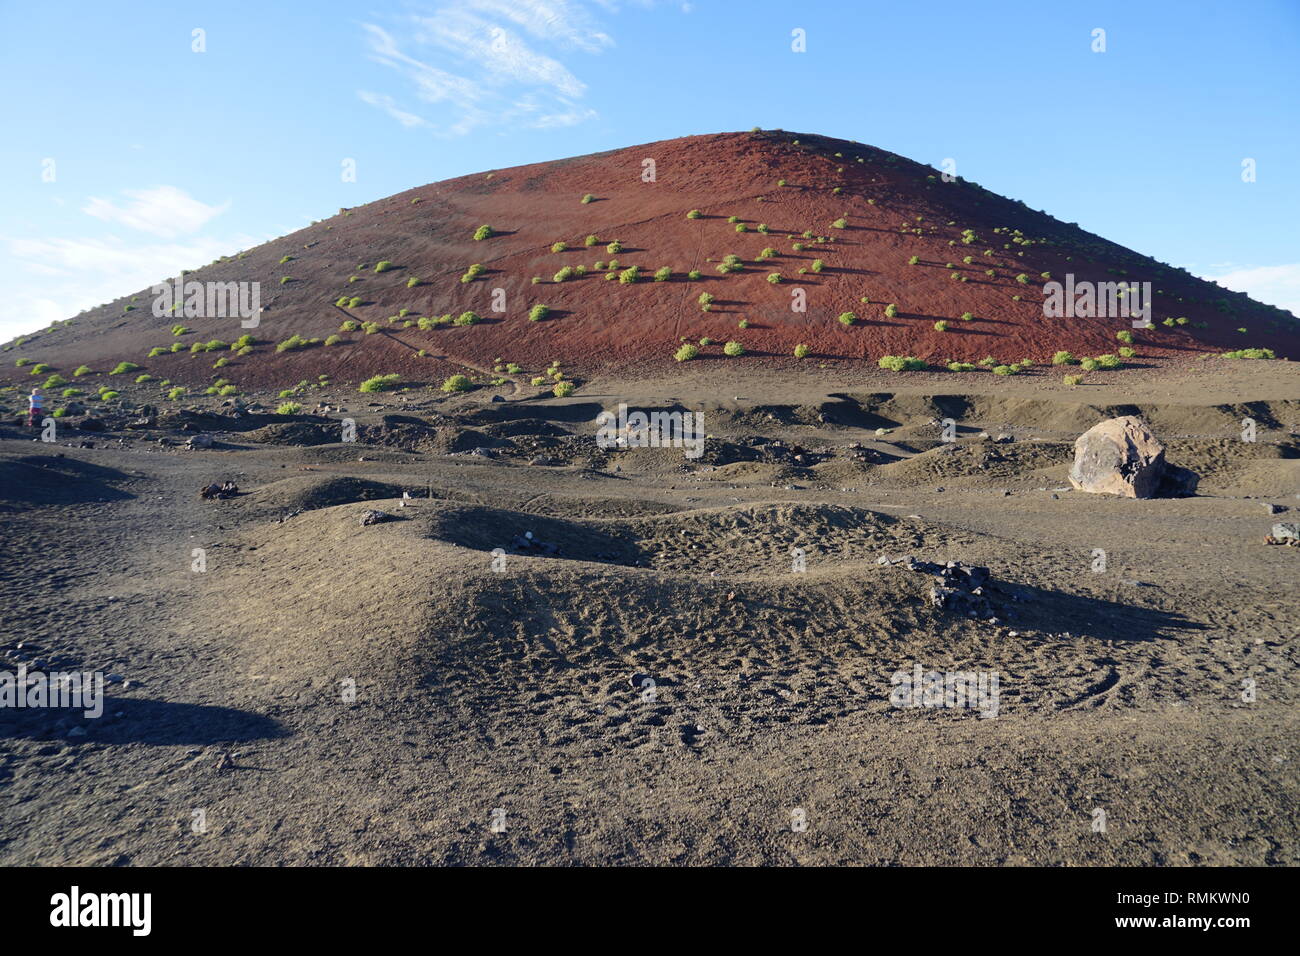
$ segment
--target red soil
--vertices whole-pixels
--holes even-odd
[[[496,358],[522,365],[528,375],[555,359],[570,373],[667,370],[682,337],[714,339],[701,358],[721,362],[721,342],[742,342],[746,357],[726,360],[792,366],[794,345],[808,344],[812,361],[875,361],[884,353],[947,360],[1047,361],[1057,349],[1090,356],[1117,351],[1116,332],[1131,327],[1130,319],[1044,319],[1041,273],[1097,282],[1150,281],[1155,292],[1154,330],[1133,330],[1135,348],[1144,360],[1262,346],[1293,357],[1298,353],[1295,317],[1186,274],[964,181],[945,183],[932,168],[864,145],[816,136],[773,131],[697,136],[443,181],[362,206],[189,274],[187,281],[261,281],[264,308],[255,352],[214,373],[214,352],[190,356],[188,343],[243,335],[236,318],[155,318],[149,289],[87,312],[6,353],[48,363],[66,374],[83,362],[98,370],[128,359],[155,376],[194,386],[220,374],[244,387],[285,386],[326,372],[339,384],[389,372],[428,382],[456,365],[489,370]],[[346,344],[277,354],[271,346],[293,334],[324,339],[349,318],[381,323],[384,334],[345,333]],[[480,325],[422,330],[387,320],[405,306],[415,316],[475,311],[485,319]],[[176,321],[194,329],[182,353],[146,360],[150,347],[170,344]],[[595,262],[640,266],[641,280],[631,285],[605,279]],[[745,261],[743,272],[720,276],[716,263],[731,252]],[[555,284],[558,269],[581,264],[586,276]],[[791,289],[806,290],[807,312],[791,312]],[[536,302],[551,307],[550,317],[531,323],[526,314]],[[487,267],[482,277],[466,284],[459,279],[472,262]],[[333,304],[340,295],[361,296],[364,304],[346,311]],[[654,282],[650,275],[664,265],[674,270],[670,282]],[[644,159],[654,159],[656,182],[642,181]],[[495,289],[505,290],[505,313],[492,312]],[[717,299],[707,314],[696,302],[706,290]],[[482,223],[497,233],[483,242],[471,238]],[[6,368],[0,375],[28,383],[24,370]],[[818,259],[825,263],[822,273],[797,274]],[[845,311],[859,316],[851,328],[836,320]],[[727,217],[737,215],[749,230],[739,235]],[[1033,245],[1012,244],[1012,230],[1020,230]],[[1189,324],[1168,329],[1161,320],[1180,316]],[[779,253],[773,260],[755,261],[769,245]],[[380,259],[395,264],[389,272],[373,272]],[[965,228],[979,236],[971,245],[960,241]],[[614,256],[604,246],[613,239],[624,247]],[[420,348],[450,364],[416,357]],[[786,277],[780,285],[765,281],[771,271]],[[897,303],[897,317],[884,317],[887,303]],[[949,261],[968,282],[950,279]],[[583,247],[587,234],[599,236],[599,245]],[[569,250],[550,252],[557,239]]]

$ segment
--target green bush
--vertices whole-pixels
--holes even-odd
[[[228,384],[220,387],[217,393],[220,396],[231,396],[239,393],[238,387],[232,384]]]
[[[275,346],[275,352],[280,353],[301,349],[306,347],[310,344],[308,340],[295,333],[288,338],[282,341]]]
[[[699,353],[699,349],[693,344],[688,343],[681,346],[674,355],[675,360],[678,362],[688,361],[697,357]]]
[[[1084,380],[1082,375],[1073,374],[1064,376],[1063,381],[1066,386],[1074,386],[1079,384]]]
[[[574,390],[574,386],[571,382],[565,381],[559,381],[554,386],[552,390],[553,395],[557,398],[565,398],[572,394]]]
[[[445,380],[441,387],[442,391],[448,393],[460,392],[468,390],[473,386],[471,382],[465,375],[457,374],[451,376]]]
[[[377,273],[382,273],[388,271],[393,268],[393,262],[386,260],[380,260],[373,269]]]
[[[698,298],[697,302],[702,306],[707,306],[711,304],[715,301],[715,297],[710,292],[702,292]]]
[[[186,395],[187,389],[182,386],[178,386],[170,389],[166,394],[166,398],[171,401],[175,401]]]
[[[948,370],[955,372],[964,372],[973,371],[976,367],[974,364],[954,361],[953,362],[949,362],[947,366]]]
[[[280,404],[276,409],[276,414],[283,415],[296,415],[300,413],[302,409],[301,403],[289,401]]]
[[[530,309],[528,315],[528,320],[535,322],[543,320],[548,316],[550,311],[549,307],[543,304],[535,304]]]
[[[622,284],[633,284],[638,281],[639,275],[639,271],[638,267],[634,265],[622,271],[618,275],[618,281]]]
[[[348,308],[355,308],[359,307],[362,303],[362,297],[353,297],[348,300]]]
[[[924,370],[927,366],[926,361],[910,356],[897,356],[885,355],[878,360],[879,367],[894,371]]]
[[[700,280],[702,274],[697,270],[692,270],[687,274],[687,278],[692,281]]]
[[[820,259],[814,259],[811,265],[811,270],[815,273],[821,273],[824,267],[823,261]]]
[[[939,320],[934,323],[934,329],[937,331],[943,332],[947,330],[949,326],[947,320]]]
[[[396,373],[389,373],[374,376],[362,382],[359,387],[359,391],[366,393],[372,393],[386,390],[397,384],[400,380],[400,375]]]
[[[588,204],[594,201],[597,198],[591,194],[587,194],[582,197],[581,202],[583,204]]]
[[[1133,347],[1127,346],[1123,346],[1118,349],[1119,355],[1123,358],[1131,358],[1136,355],[1136,351]]]
[[[354,332],[361,328],[360,323],[352,319],[348,319],[342,323],[339,329],[340,332]]]
[[[1223,353],[1223,357],[1235,359],[1246,359],[1263,360],[1274,359],[1275,355],[1273,350],[1265,348],[1246,348],[1248,349],[1235,350]]]
[[[857,318],[856,314],[852,312],[845,312],[838,315],[838,320],[842,325],[851,326],[856,322]]]
[[[898,313],[897,304],[891,303],[886,306],[884,313],[885,316],[891,318],[896,317]]]
[[[552,280],[557,283],[561,283],[574,276],[574,271],[572,267],[566,266],[555,273]]]
[[[154,380],[153,376],[147,373],[145,373],[136,377],[135,382],[137,384],[143,384]],[[59,384],[63,384],[61,377],[56,375],[51,378],[60,379]],[[45,386],[50,387],[51,383],[47,381]]]
[[[470,283],[485,271],[485,267],[480,263],[475,263],[470,265],[466,271],[462,276],[460,281],[463,283]]]
[[[87,366],[83,364],[76,369],[73,373],[74,377],[80,377],[87,374],[91,374],[92,370]]]
[[[406,283],[406,288],[413,288],[419,286],[422,280],[417,277],[409,277]]]
[[[723,353],[730,357],[736,357],[744,354],[744,348],[739,342],[729,341],[723,345]]]
[[[585,237],[584,242],[584,247],[591,247],[597,245],[599,241],[598,237],[594,234],[590,234]]]
[[[194,331],[181,324],[172,326],[171,331],[174,336],[180,336]]]
[[[1117,340],[1126,344],[1132,344],[1133,340],[1133,335],[1131,331],[1127,330],[1121,330],[1116,333]]]
[[[847,220],[844,218],[840,218],[831,223],[832,228],[844,230],[847,226]]]
[[[908,260],[908,265],[918,265],[920,261],[918,255],[912,255]]]
[[[1075,364],[1077,360],[1068,350],[1061,350],[1054,353],[1052,357],[1052,365],[1068,365]]]
[[[473,240],[480,241],[491,238],[493,234],[493,231],[489,225],[483,224],[473,233]]]
[[[330,334],[324,341],[324,346],[333,346],[343,341],[340,335],[336,334]]]
[[[102,401],[110,401],[119,398],[121,394],[117,391],[111,390],[105,390],[99,394],[98,398]]]
[[[797,344],[794,348],[793,353],[796,358],[801,359],[805,358],[810,354],[810,350],[808,346],[804,344]]]
[[[778,272],[774,272],[769,274],[766,278],[767,281],[772,284],[780,284],[784,278],[782,274]]]
[[[671,268],[667,267],[662,267],[654,273],[654,281],[659,282],[663,282],[667,281],[671,278],[672,272]]]
[[[1097,360],[1091,358],[1085,358],[1080,361],[1081,368],[1086,371],[1092,371],[1098,369],[1100,364]]]
[[[42,387],[47,389],[51,389],[65,385],[68,381],[58,373],[54,373],[47,378]]]
[[[1020,369],[1016,366],[1012,365],[997,365],[992,370],[994,374],[1001,376],[1009,376],[1017,374]]]
[[[68,398],[80,396],[85,394],[84,390],[73,388],[66,388],[61,393],[63,397]]]
[[[1106,369],[1113,369],[1122,367],[1122,363],[1119,357],[1113,354],[1104,354],[1097,357],[1097,362],[1100,367]]]
[[[567,250],[567,244],[563,241],[556,241],[550,247],[552,253],[561,253]]]
[[[1029,280],[1027,274],[1022,273],[1017,275],[1015,281],[1020,284],[1027,284]]]
[[[689,219],[697,219],[701,218],[702,214],[699,209],[692,209],[685,215]]]
[[[165,354],[170,354],[169,348],[165,347],[154,347],[147,353],[147,358],[151,358],[158,357]]]
[[[141,367],[131,362],[122,361],[108,374],[113,375],[124,374],[138,370]],[[36,367],[41,369],[41,366]]]

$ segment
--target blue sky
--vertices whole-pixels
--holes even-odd
[[[7,139],[0,162],[0,341],[333,213],[417,185],[462,174],[698,133],[772,126],[858,140],[936,165],[952,157],[960,175],[1138,250],[1300,314],[1300,2],[1293,0],[1072,2],[1068,0],[903,3],[736,0],[461,0],[282,3],[221,2],[29,3],[0,0],[0,88],[6,89]],[[356,182],[343,182],[342,163],[356,163]],[[1242,182],[1245,159],[1255,161],[1255,182]],[[806,51],[792,50],[795,29],[806,34]],[[1097,28],[1105,31],[1105,52],[1093,52]]]

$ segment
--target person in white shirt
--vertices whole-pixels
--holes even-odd
[[[29,396],[29,416],[28,423],[29,427],[38,427],[43,416],[43,397],[39,387],[34,387]]]

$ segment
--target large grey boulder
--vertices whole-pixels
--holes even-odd
[[[1195,476],[1183,469],[1172,468],[1165,463],[1165,449],[1141,419],[1132,415],[1100,421],[1075,441],[1075,459],[1068,476],[1074,489],[1092,493],[1106,493],[1135,498],[1151,498],[1166,494],[1189,494],[1195,485]]]

